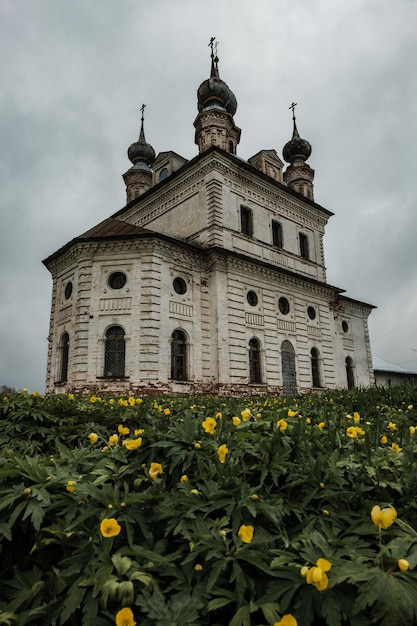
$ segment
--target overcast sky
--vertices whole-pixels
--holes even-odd
[[[315,201],[334,213],[326,229],[325,248],[328,282],[346,290],[347,295],[379,307],[371,315],[369,324],[374,355],[417,372],[417,0],[52,0],[0,0],[0,384],[44,392],[44,387],[52,280],[41,261],[67,242],[125,206],[125,187],[121,176],[129,167],[126,150],[139,134],[141,104],[146,102],[145,133],[156,152],[173,150],[188,159],[196,155],[193,122],[197,113],[196,89],[209,76],[210,62],[208,43],[212,35],[219,40],[220,75],[237,96],[236,124],[243,130],[238,155],[246,160],[260,150],[275,148],[280,155],[292,132],[290,104],[295,101],[299,134],[310,141],[313,148],[309,163],[315,170]]]

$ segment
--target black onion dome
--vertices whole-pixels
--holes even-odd
[[[147,142],[146,142],[143,125],[143,118],[141,124],[141,128],[139,137],[138,141],[131,144],[128,150],[128,158],[133,164],[137,164],[139,162],[143,162],[149,166],[152,164],[156,157],[155,151],[151,145]]]
[[[306,140],[300,137],[296,126],[295,119],[294,120],[294,127],[292,139],[286,143],[283,149],[283,157],[286,162],[291,163],[296,159],[307,160],[311,154],[312,148],[310,143]]]
[[[198,111],[201,112],[202,110],[211,106],[220,106],[233,116],[237,109],[237,101],[235,95],[224,81],[219,77],[218,64],[218,58],[214,57],[212,60],[210,78],[202,82],[197,91],[198,107]]]

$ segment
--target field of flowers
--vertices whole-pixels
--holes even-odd
[[[22,391],[0,399],[0,625],[107,626],[331,626],[412,626],[417,624],[417,386],[396,388],[329,392],[296,397],[218,398],[43,396]]]

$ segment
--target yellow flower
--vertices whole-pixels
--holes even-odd
[[[108,444],[110,446],[115,446],[117,443],[119,439],[119,436],[116,434],[114,434],[109,437]]]
[[[98,439],[98,435],[95,433],[93,432],[89,434],[88,437],[90,444],[92,444],[96,443]]]
[[[215,416],[216,420],[221,420],[222,418],[223,417],[221,412],[217,412]]]
[[[386,444],[388,440],[386,436],[387,435],[382,435],[380,439],[380,443],[384,445],[385,444]]]
[[[391,526],[394,522],[397,516],[397,512],[392,505],[387,506],[382,509],[376,504],[372,509],[371,514],[371,518],[374,524],[381,528],[386,529]]]
[[[218,448],[217,452],[220,463],[224,463],[225,462],[228,451],[229,451],[226,445],[227,444],[223,444]]]
[[[395,431],[397,427],[395,423],[391,421],[390,421],[388,425],[388,427],[391,431]]]
[[[402,451],[402,449],[399,445],[398,443],[393,442],[391,446],[391,449],[396,452],[398,453]]]
[[[116,615],[115,622],[117,626],[135,626],[136,622],[134,619],[134,615],[131,609],[126,607],[120,610]]]
[[[69,493],[75,493],[76,489],[75,490],[76,481],[72,480],[70,480],[67,482],[66,489]]]
[[[306,419],[306,424],[311,424],[311,420],[308,416]]]
[[[319,558],[316,563],[316,566],[321,568],[324,572],[330,571],[332,565],[328,560],[323,558]]]
[[[185,474],[183,474],[180,479],[181,482],[187,482],[189,480],[187,475]]]
[[[409,411],[413,410],[413,405],[411,404],[410,405],[409,404],[407,408]]]
[[[247,408],[241,411],[241,418],[245,421],[249,420],[251,416],[251,412],[250,409]]]
[[[324,429],[325,427],[325,422],[319,422],[321,423],[317,424],[317,427],[320,429]]]
[[[201,444],[199,442],[195,442],[197,443],[194,443],[194,447],[196,450],[200,450],[201,448]]]
[[[158,478],[159,474],[163,473],[163,469],[161,463],[151,462],[149,472],[149,476],[153,479]]]
[[[319,592],[327,589],[329,581],[326,573],[330,570],[332,566],[330,562],[327,559],[321,558],[317,560],[316,565],[309,569],[306,575],[306,582],[309,584],[314,584]]]
[[[290,409],[288,411],[288,417],[295,417],[297,415],[298,411],[294,411]]]
[[[169,408],[165,408],[163,412],[164,412],[164,414],[168,416],[169,414],[170,416],[171,412]]]
[[[135,450],[139,448],[141,446],[142,442],[142,438],[139,438],[135,439],[131,439],[123,441],[123,445],[129,450]]]
[[[251,543],[251,542],[253,538],[254,531],[254,527],[251,525],[241,525],[238,531],[238,535],[242,542],[245,543]]]
[[[234,426],[238,426],[241,422],[241,419],[239,417],[235,416],[232,417],[232,422]]]
[[[75,396],[73,395],[75,394],[69,393],[67,396],[69,400],[74,400]]]
[[[211,435],[214,435],[215,429],[217,423],[215,419],[211,417],[207,417],[202,423],[203,428],[205,432]]]
[[[100,531],[103,537],[107,538],[111,538],[119,535],[121,531],[121,527],[115,518],[106,518],[101,521],[100,526]]]
[[[198,572],[198,571],[202,571],[203,570],[203,566],[201,564],[197,563],[194,567],[194,570]]]
[[[285,614],[279,622],[274,622],[274,626],[298,626],[298,623],[295,617],[291,614]]]
[[[283,431],[287,429],[288,425],[287,421],[284,419],[280,419],[277,423],[276,425],[279,430]]]
[[[398,566],[401,571],[406,571],[408,570],[410,566],[408,560],[404,559],[399,559],[397,563],[398,563]]]
[[[136,436],[140,435],[144,433],[144,429],[142,428],[140,429],[135,429],[134,431],[134,435]]]
[[[360,435],[364,435],[365,431],[361,428],[356,426],[351,426],[346,429],[346,434],[347,436],[353,438],[357,438],[359,434]]]
[[[409,429],[410,434],[413,434],[411,435],[415,434],[416,430],[416,428],[414,426],[410,426]]]
[[[196,495],[200,495],[200,492],[196,489],[191,489],[190,492],[191,494]]]
[[[307,575],[309,571],[309,568],[307,566],[303,566],[300,571],[301,576],[305,578]]]
[[[97,400],[96,395],[95,397],[94,395],[90,397],[90,401],[91,403],[95,403]]]
[[[125,427],[121,424],[119,424],[118,427],[118,433],[121,435],[125,435],[129,434],[130,430],[128,427]]]
[[[353,417],[354,423],[356,424],[360,423],[361,420],[360,415],[358,412],[354,412]]]
[[[130,406],[134,406],[136,402],[135,403],[135,398],[133,396],[129,396],[131,397],[128,397],[128,402]]]
[[[135,399],[136,404],[141,404],[143,402],[142,398],[136,398],[136,401]]]

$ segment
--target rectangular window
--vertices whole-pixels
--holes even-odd
[[[253,227],[252,212],[249,208],[245,207],[241,207],[240,211],[241,225],[241,232],[245,235],[252,237],[253,235]]]
[[[309,244],[307,235],[303,233],[299,233],[300,253],[301,257],[307,260],[309,259]]]
[[[273,246],[274,246],[281,249],[283,248],[283,232],[282,225],[280,222],[273,220],[272,223],[272,240]]]

